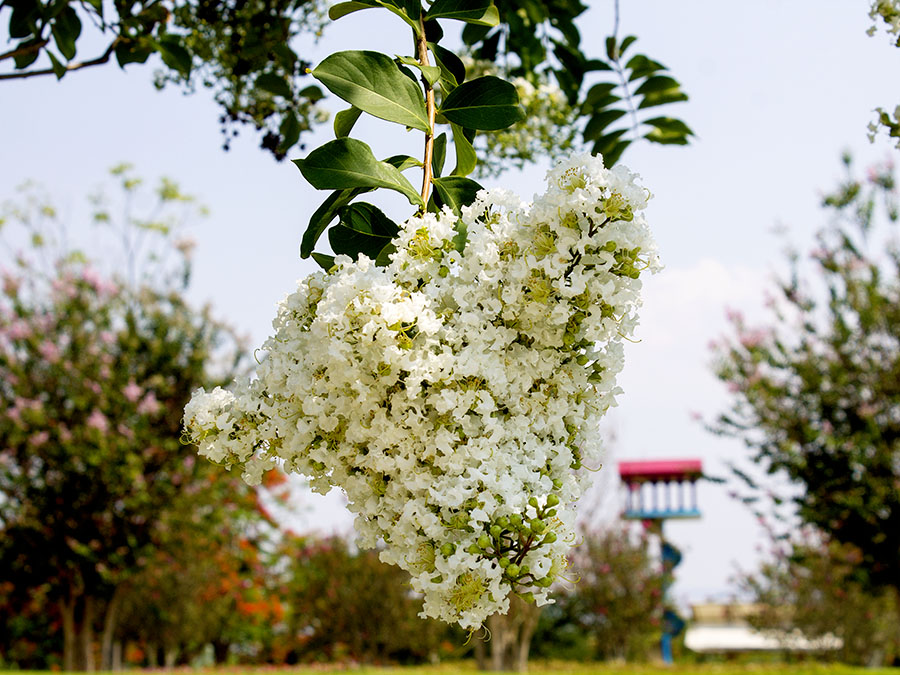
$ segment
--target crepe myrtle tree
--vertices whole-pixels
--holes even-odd
[[[234,376],[242,353],[232,332],[205,311],[191,309],[181,294],[188,275],[182,253],[164,233],[179,219],[173,212],[196,207],[173,183],[164,180],[156,191],[151,216],[129,212],[126,223],[112,222],[110,203],[96,198],[94,217],[98,228],[116,227],[126,251],[118,256],[135,262],[157,285],[141,283],[145,276],[133,273],[134,284],[100,271],[83,254],[64,248],[58,235],[70,233],[54,208],[41,197],[23,198],[24,204],[4,209],[3,240],[11,254],[3,265],[0,301],[0,576],[21,594],[40,587],[62,624],[65,670],[95,669],[94,638],[98,626],[102,632],[102,667],[108,668],[124,584],[170,542],[175,513],[189,513],[193,529],[216,528],[226,504],[209,482],[210,466],[192,459],[192,450],[182,445],[178,414],[194,388]],[[125,203],[140,203],[140,182],[122,166],[116,171],[126,191]],[[231,482],[231,489],[241,493],[247,488]],[[159,260],[150,270],[140,261]],[[91,242],[100,250],[101,232]]]
[[[596,465],[601,448],[594,428],[619,392],[614,379],[623,366],[622,341],[635,329],[642,273],[659,269],[655,245],[642,215],[650,194],[624,166],[606,169],[601,158],[587,153],[568,158],[548,173],[546,192],[528,204],[506,189],[485,190],[469,176],[478,162],[473,142],[479,133],[505,129],[523,118],[515,85],[495,75],[471,76],[461,58],[440,44],[448,21],[491,27],[499,24],[499,9],[488,0],[439,0],[426,7],[417,0],[397,4],[372,0],[336,3],[329,11],[334,20],[359,11],[387,12],[406,25],[412,37],[412,53],[394,56],[366,50],[346,50],[327,56],[310,74],[349,106],[334,117],[335,138],[295,162],[307,182],[329,194],[312,215],[301,241],[301,256],[312,256],[324,269],[302,280],[281,306],[254,381],[196,393],[185,410],[186,433],[208,459],[240,471],[253,484],[274,464],[307,477],[316,492],[341,487],[347,494],[361,548],[383,547],[378,557],[407,571],[426,615],[477,632],[490,615],[509,612],[511,599],[538,606],[550,603],[549,588],[566,566],[565,553],[576,540],[574,504],[589,480],[582,467]],[[366,143],[350,135],[363,114],[421,133],[417,156],[401,153],[380,160]],[[399,223],[366,198],[377,189],[413,214]],[[331,252],[319,248],[326,233]],[[405,174],[416,171],[416,187]]]
[[[295,49],[299,38],[321,35],[327,3],[320,0],[222,0],[142,0],[130,3],[104,3],[99,0],[0,0],[0,15],[7,14],[7,49],[0,51],[0,80],[12,81],[42,77],[78,77],[78,71],[116,63],[122,68],[145,63],[155,64],[155,86],[180,86],[186,93],[208,89],[219,107],[225,149],[243,125],[258,130],[262,147],[279,159],[301,144],[306,132],[328,117],[320,102],[325,92],[308,77],[309,61]],[[607,43],[607,59],[599,59],[584,52],[576,20],[588,7],[577,0],[502,0],[496,4],[496,20],[492,25],[469,24],[462,36],[470,52],[482,67],[515,79],[530,115],[511,129],[495,137],[485,137],[483,173],[495,173],[580,144],[579,138],[607,156],[609,165],[631,141],[641,137],[654,143],[685,144],[692,132],[678,119],[645,113],[649,108],[686,99],[678,84],[658,61],[635,53],[624,54],[635,37],[617,38],[618,22]],[[606,128],[630,110],[629,123],[625,128]],[[382,3],[403,11],[402,0]]]
[[[899,216],[893,166],[874,167],[863,181],[854,176],[847,156],[847,180],[824,199],[824,205],[834,220],[819,232],[808,263],[792,257],[790,275],[779,283],[771,300],[772,316],[768,325],[749,326],[737,311],[731,314],[735,334],[716,345],[716,373],[729,389],[730,407],[711,425],[714,432],[743,440],[750,452],[750,459],[767,472],[787,479],[797,490],[777,489],[736,462],[736,483],[747,489],[737,491],[763,517],[772,514],[786,519],[785,506],[831,540],[859,550],[858,571],[871,589],[900,586],[900,430],[898,419],[900,356],[900,261],[893,224]]]

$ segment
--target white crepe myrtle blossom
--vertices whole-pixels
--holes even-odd
[[[458,218],[449,209],[414,217],[401,226],[389,264],[381,268],[364,256],[357,261],[339,255],[331,272],[309,275],[281,304],[257,379],[229,390],[196,391],[185,412],[185,428],[204,456],[228,467],[239,466],[250,483],[275,464],[309,477],[312,488],[323,493],[337,486],[346,493],[362,547],[384,542],[381,559],[407,570],[424,600],[423,614],[474,629],[493,613],[507,611],[510,591],[545,605],[550,584],[565,570],[565,554],[575,541],[574,504],[589,479],[581,467],[598,464],[600,447],[596,424],[620,392],[614,381],[623,364],[622,342],[635,329],[642,271],[658,269],[656,249],[642,215],[649,194],[626,168],[605,169],[600,158],[582,154],[549,171],[547,192],[529,204],[504,189],[483,190]]]

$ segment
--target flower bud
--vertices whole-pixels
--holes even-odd
[[[518,577],[520,572],[519,566],[513,563],[508,565],[506,569],[506,573],[509,577],[514,578]]]
[[[552,507],[558,505],[560,501],[558,496],[554,494],[549,494],[546,501],[547,506]]]
[[[480,549],[487,549],[491,544],[490,538],[485,534],[483,534],[478,537],[477,544]]]

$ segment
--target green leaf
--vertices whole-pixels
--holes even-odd
[[[29,66],[37,60],[41,53],[41,47],[33,51],[24,53],[14,57],[14,63],[15,69],[21,70]],[[44,41],[35,38],[21,41],[16,45],[16,49],[26,48],[40,43]]]
[[[159,40],[157,48],[164,63],[169,67],[177,72],[185,78],[189,77],[192,66],[192,59],[190,54],[180,42],[178,37],[167,35]]]
[[[659,117],[646,120],[645,123],[656,128],[646,134],[645,137],[652,142],[660,144],[668,144],[685,145],[689,143],[688,138],[694,135],[692,130],[682,121],[674,118],[666,117]]]
[[[654,75],[643,82],[634,93],[637,95],[642,95],[666,91],[673,89],[679,89],[680,85],[675,79],[668,76],[660,75]]]
[[[473,180],[460,176],[448,176],[450,177],[433,179],[435,190],[435,202],[438,207],[445,205],[450,206],[454,213],[459,215],[462,207],[471,204],[475,199],[482,186]]]
[[[423,92],[416,84],[403,74],[396,63],[388,56],[377,52],[352,50],[335,53],[326,58],[311,74],[320,81],[332,92],[352,105],[377,117],[425,131],[430,131]]]
[[[619,139],[629,130],[625,129],[619,129],[601,137],[596,141],[592,149],[592,154],[601,154],[606,159],[608,154],[612,151]]]
[[[583,133],[583,137],[586,142],[596,140],[602,136],[606,127],[627,114],[625,110],[611,109],[596,114],[592,116],[586,125]]]
[[[393,243],[387,243],[378,254],[375,260],[376,266],[383,267],[390,264],[390,256],[397,250]]]
[[[423,165],[421,161],[408,155],[394,155],[383,160],[384,162],[393,166],[401,171],[416,167],[421,168]]]
[[[67,71],[66,66],[58,60],[58,58],[51,52],[48,49],[46,52],[51,62],[51,66],[54,73],[58,80],[62,79],[66,75]]]
[[[285,116],[279,127],[279,132],[282,137],[277,149],[282,156],[292,147],[298,142],[301,131],[301,124],[295,113],[290,110]]]
[[[457,233],[452,240],[456,250],[461,254],[463,254],[467,241],[467,227],[465,223],[462,219],[459,219],[454,226],[454,229]]]
[[[304,159],[294,161],[308,182],[318,189],[335,189],[367,187],[372,188],[385,188],[397,191],[405,195],[412,205],[424,207],[424,203],[420,195],[398,169],[389,163],[377,161],[368,145],[358,140],[350,138],[340,138],[325,144],[312,152]]]
[[[435,60],[442,72],[442,77],[441,81],[445,94],[449,94],[456,86],[465,81],[466,75],[466,70],[465,66],[459,57],[451,51],[446,49],[435,43],[429,42],[428,46],[435,58]]]
[[[316,85],[308,85],[298,92],[298,97],[308,99],[311,103],[315,103],[323,99],[325,96],[320,88]]]
[[[64,9],[58,14],[52,24],[52,33],[57,47],[62,54],[67,60],[71,61],[76,54],[76,42],[80,35],[82,28],[82,24],[76,12],[71,6],[66,5]]]
[[[524,114],[518,103],[518,95],[514,85],[497,77],[485,76],[461,84],[445,97],[439,112],[451,122],[471,129],[490,130],[504,129],[522,119]]]
[[[638,54],[630,59],[626,65],[626,67],[630,72],[628,80],[631,81],[654,74],[654,73],[666,70],[665,66],[660,63],[640,54]]]
[[[351,204],[340,210],[340,223],[329,231],[329,241],[335,254],[346,254],[356,259],[362,254],[376,261],[381,251],[396,235],[400,227],[388,218],[383,212],[373,205],[364,202]]]
[[[432,159],[432,169],[433,173],[436,177],[440,177],[445,163],[446,155],[447,138],[446,133],[441,133],[434,141]]]
[[[492,27],[499,24],[499,12],[491,0],[435,0],[426,14],[426,19],[433,19],[444,18],[458,20],[473,24]]]
[[[452,173],[453,175],[466,176],[470,174],[475,168],[477,164],[477,155],[472,144],[471,140],[467,137],[464,129],[458,125],[452,124],[451,129],[453,134],[456,156],[456,165]]]
[[[335,256],[328,255],[316,252],[311,254],[313,259],[324,271],[329,272],[335,265]]]
[[[374,2],[368,2],[351,1],[347,2],[340,2],[330,7],[328,11],[328,15],[331,20],[335,21],[351,13],[361,10],[372,8],[376,8],[381,6]]]
[[[396,56],[395,58],[401,63],[418,69],[430,86],[434,87],[436,83],[440,80],[441,74],[441,70],[439,66],[426,66],[419,63],[415,58],[407,56]]]
[[[639,109],[643,109],[667,104],[671,103],[687,101],[689,97],[679,89],[670,89],[668,90],[646,95],[638,106]]]
[[[289,100],[292,99],[292,92],[289,84],[285,77],[272,73],[263,73],[256,78],[254,83],[254,87]]]
[[[336,138],[340,138],[348,136],[356,122],[362,113],[362,111],[354,106],[351,106],[349,109],[336,113],[333,124],[334,131]]]
[[[312,215],[302,238],[300,248],[300,258],[306,258],[311,255],[318,239],[337,215],[339,210],[348,204],[357,196],[367,190],[357,189],[347,189],[334,191],[319,207]]]

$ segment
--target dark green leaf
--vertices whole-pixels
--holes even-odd
[[[444,93],[447,94],[458,85],[465,81],[466,73],[466,68],[458,56],[451,51],[444,48],[434,43],[428,43],[429,48],[434,56],[436,61],[442,72],[442,85],[444,86]]]
[[[117,61],[121,68],[130,63],[145,63],[147,58],[156,50],[148,40],[139,39],[120,42],[114,49]]]
[[[27,52],[14,57],[14,64],[16,69],[24,69],[36,61],[41,53],[41,49],[39,48],[33,51]],[[40,43],[44,41],[35,38],[19,42],[16,46],[17,49],[29,47]]]
[[[46,52],[51,62],[51,66],[54,73],[58,80],[63,78],[67,72],[66,66],[58,60],[58,59],[53,53],[49,51]]]
[[[472,129],[489,130],[503,129],[521,120],[524,114],[518,103],[518,95],[514,85],[497,77],[485,76],[461,84],[446,96],[440,108],[440,113],[453,123]]]
[[[634,93],[637,95],[642,95],[666,91],[679,88],[679,83],[674,79],[670,77],[662,75],[654,75],[643,82]]]
[[[482,189],[481,185],[471,179],[460,176],[451,176],[444,178],[433,179],[435,190],[435,202],[438,207],[446,205],[451,207],[454,213],[459,215],[462,207],[471,204],[475,199],[478,191]]]
[[[645,56],[640,54],[631,58],[625,66],[630,72],[629,81],[633,81],[640,78],[662,71],[666,70],[665,66],[656,61],[652,60]]]
[[[301,131],[301,125],[295,113],[291,112],[287,113],[279,127],[279,132],[282,137],[277,149],[283,155],[285,153],[298,142]]]
[[[356,259],[362,254],[374,260],[397,233],[399,229],[398,225],[389,219],[376,206],[366,203],[353,203],[341,209],[339,224],[329,230],[329,242],[334,253],[348,255]]]
[[[257,88],[270,93],[290,100],[292,97],[292,93],[289,82],[283,76],[272,73],[263,73],[256,78],[254,85]]]
[[[398,169],[390,164],[376,160],[368,145],[353,138],[340,138],[325,144],[309,154],[307,158],[294,161],[308,182],[318,189],[335,189],[369,187],[374,188],[381,187],[397,191],[405,195],[412,205],[425,206],[422,198]]]
[[[663,105],[670,103],[680,102],[688,100],[688,96],[679,89],[670,89],[665,91],[648,94],[644,97],[638,107],[640,109]]]
[[[185,78],[189,77],[192,66],[192,59],[190,54],[180,42],[179,37],[167,35],[160,39],[158,46],[158,50],[163,61],[167,66],[176,71]]]
[[[477,155],[471,141],[466,135],[464,129],[458,125],[452,124],[451,128],[453,135],[456,157],[456,165],[452,173],[453,175],[466,176],[470,174],[475,168],[477,164]]]
[[[76,42],[80,35],[82,28],[82,24],[76,12],[70,5],[66,5],[64,9],[58,14],[52,24],[52,33],[57,47],[67,60],[72,60],[76,54]]]
[[[612,91],[614,91],[617,85],[613,83],[599,83],[594,85],[589,89],[585,99],[585,104],[588,106],[595,106],[597,102],[602,100],[610,95]]]
[[[457,233],[452,240],[456,250],[461,254],[463,254],[467,241],[467,227],[465,223],[462,219],[459,219],[454,226],[454,229]]]
[[[591,117],[584,129],[583,137],[586,142],[596,140],[602,136],[607,126],[627,114],[625,110],[611,109],[596,114]]]
[[[316,252],[311,254],[313,259],[321,268],[327,272],[331,270],[335,265],[335,256],[328,255]]]
[[[626,129],[619,129],[603,136],[596,141],[592,149],[592,154],[600,154],[606,159],[608,154],[611,153],[616,144],[618,143],[620,138],[629,130]]]
[[[440,177],[445,163],[446,155],[447,138],[446,133],[441,133],[434,141],[432,159],[432,170],[435,177]]]
[[[313,103],[320,101],[325,97],[321,89],[316,85],[308,85],[299,91],[298,96],[307,99]]]
[[[483,40],[491,30],[491,27],[482,25],[468,24],[463,29],[462,34],[462,38],[465,45],[472,46]]]
[[[430,131],[423,93],[416,83],[402,73],[397,64],[388,56],[377,52],[350,50],[329,55],[311,74],[338,96],[356,107],[377,117],[425,131]]]
[[[353,199],[366,190],[358,189],[347,189],[334,191],[319,207],[312,216],[302,238],[300,248],[300,254],[303,259],[311,255],[318,239],[337,215],[339,209],[350,203]]]
[[[637,39],[635,36],[628,36],[619,44],[619,56],[621,57],[627,50]]]
[[[349,109],[336,113],[333,124],[334,131],[336,138],[340,138],[348,136],[359,117],[363,112],[354,106],[351,106]]]
[[[375,260],[376,266],[383,267],[390,264],[390,256],[397,250],[393,243],[387,243],[378,254]]]
[[[499,14],[497,8],[493,4],[492,0],[435,0],[426,14],[426,19],[435,19],[442,18],[458,20],[473,24],[493,27],[499,23]]]
[[[654,126],[664,132],[675,134],[679,134],[686,137],[694,135],[692,130],[682,121],[678,119],[669,117],[656,117],[645,121],[646,124]]]

